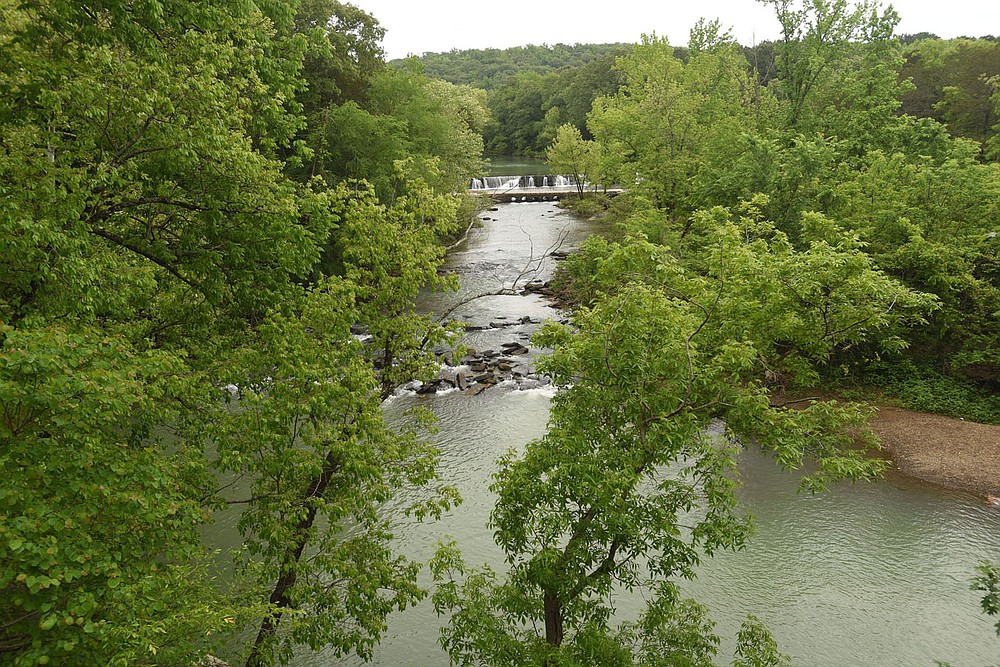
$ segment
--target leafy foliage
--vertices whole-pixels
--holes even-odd
[[[1000,612],[1000,572],[995,564],[989,563],[983,563],[976,568],[978,573],[972,583],[972,589],[985,593],[981,603],[983,612],[990,616],[997,616]],[[1000,621],[996,626],[997,635],[1000,635]]]
[[[170,416],[160,403],[176,381],[177,366],[167,355],[134,349],[93,329],[72,332],[60,326],[23,330],[4,325],[0,377],[0,465],[5,473],[0,495],[0,588],[3,592],[1,644],[6,652],[15,651],[20,664],[63,664],[69,661],[127,665],[159,653],[162,659],[192,651],[205,631],[222,626],[228,611],[197,564],[203,555],[196,527],[204,518],[192,491],[199,480],[191,475],[192,461],[184,450],[165,457],[142,429]]]
[[[626,49],[631,45],[620,44],[529,45],[507,49],[484,49],[454,50],[447,53],[431,53],[417,54],[428,75],[459,85],[466,85],[490,91],[506,83],[509,78],[528,73],[543,75],[561,69],[578,68]],[[399,65],[401,61],[392,61],[392,65]]]
[[[112,2],[3,3],[0,13],[0,197],[0,410],[0,660],[5,664],[192,664],[209,648],[233,650],[235,638],[254,628],[260,637],[248,656],[253,665],[286,661],[297,644],[367,655],[384,629],[386,615],[421,598],[415,564],[396,556],[380,506],[399,490],[433,486],[435,454],[416,433],[389,432],[378,404],[403,379],[425,374],[432,359],[425,347],[448,340],[451,333],[411,310],[416,289],[451,284],[437,275],[441,239],[454,229],[460,204],[447,191],[479,163],[482,98],[417,75],[392,79],[382,60],[378,22],[357,8],[335,2]],[[342,177],[324,182],[311,167],[338,151],[315,141],[318,119],[341,113],[359,137],[367,130],[360,104],[393,104],[373,119],[396,129],[369,171],[384,184],[382,204],[371,183]],[[246,547],[232,586],[212,581],[217,559],[202,543],[202,534],[226,507],[239,508]],[[434,515],[457,500],[447,487],[429,488],[411,510],[418,516]],[[370,326],[380,354],[360,345],[350,331],[358,322]],[[228,482],[241,480],[250,497],[236,497]]]
[[[619,243],[591,240],[571,266],[593,295],[573,317],[573,326],[545,325],[536,342],[554,350],[541,366],[562,390],[554,399],[548,431],[521,454],[503,457],[492,488],[499,495],[490,521],[511,570],[504,579],[491,570],[469,570],[450,547],[443,548],[434,566],[439,583],[435,604],[454,618],[441,639],[455,661],[501,665],[524,659],[539,664],[589,664],[595,655],[611,664],[655,664],[667,659],[689,664],[711,664],[715,643],[698,607],[679,600],[670,578],[689,577],[704,554],[741,547],[751,534],[749,519],[739,511],[734,493],[739,477],[734,458],[739,444],[761,446],[787,468],[800,468],[807,456],[820,464],[816,473],[803,478],[803,488],[817,492],[836,480],[873,478],[884,464],[849,446],[875,442],[864,426],[869,412],[856,406],[820,402],[801,410],[786,409],[767,388],[777,376],[814,374],[837,350],[873,339],[891,349],[900,343],[894,334],[919,318],[931,301],[877,272],[854,241],[815,219],[812,224],[831,236],[797,252],[771,224],[750,215],[731,221],[727,210],[707,211],[690,233],[685,249],[676,251],[635,238]],[[782,664],[783,659],[756,623],[744,628],[742,664]],[[647,588],[650,604],[643,618],[612,628],[615,593]],[[725,437],[710,435],[712,423],[725,424]]]
[[[415,583],[417,565],[392,553],[390,528],[377,509],[402,486],[422,486],[434,478],[435,452],[412,432],[396,434],[385,425],[380,409],[379,380],[349,329],[359,316],[354,285],[347,279],[328,279],[309,292],[299,312],[290,317],[274,314],[257,331],[253,342],[232,359],[227,381],[240,382],[232,409],[215,421],[212,433],[219,445],[217,467],[248,477],[250,500],[239,521],[254,574],[264,585],[276,580],[270,599],[272,606],[262,625],[249,662],[271,664],[270,655],[285,663],[297,644],[331,648],[338,656],[350,652],[366,657],[385,628],[385,616],[394,609],[404,609],[424,595]],[[454,496],[444,491],[439,499],[430,498],[420,512],[439,512]],[[286,631],[277,634],[277,625],[286,612],[290,612]],[[307,545],[313,557],[301,558]]]
[[[900,71],[900,77],[912,79],[915,88],[902,96],[902,109],[907,113],[915,116],[932,118],[946,124],[953,134],[973,140],[980,146],[980,154],[995,160],[997,156],[989,146],[997,135],[996,87],[991,78],[1000,74],[1000,46],[993,40],[978,40],[964,39],[944,40],[934,37],[928,37],[910,44],[905,51],[906,60]]]
[[[911,359],[890,357],[861,366],[858,379],[866,384],[892,393],[903,406],[913,410],[936,413],[969,419],[980,423],[1000,424],[1000,396],[972,381],[957,379],[947,375],[925,364],[920,366]]]
[[[601,160],[598,151],[598,145],[593,142],[584,141],[577,127],[567,124],[559,128],[555,138],[547,150],[546,157],[550,168],[556,173],[571,176],[576,184],[578,193],[581,198],[588,183],[596,184]]]

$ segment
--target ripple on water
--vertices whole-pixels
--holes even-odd
[[[843,485],[816,497],[797,492],[797,476],[780,472],[768,458],[754,451],[743,451],[738,458],[743,484],[739,497],[756,518],[757,534],[743,552],[723,552],[699,566],[699,579],[681,584],[685,591],[709,607],[723,641],[719,663],[729,663],[738,626],[747,614],[755,614],[771,628],[783,651],[792,655],[798,667],[932,667],[937,659],[960,667],[982,667],[1000,662],[1000,643],[988,619],[980,613],[978,595],[967,587],[977,562],[989,558],[1000,561],[1000,511],[982,506],[977,499],[894,477],[876,484]],[[387,403],[388,418],[399,419],[410,404],[428,405],[440,417],[435,442],[442,448],[442,480],[457,485],[466,501],[437,524],[401,523],[397,532],[403,552],[426,559],[438,539],[455,536],[470,563],[503,562],[487,524],[495,496],[488,490],[497,457],[544,433],[552,387],[521,391],[496,387],[473,397],[459,393],[423,398],[405,394]],[[548,247],[566,225],[564,214],[544,215],[551,203],[503,205],[481,229],[473,229],[465,251],[449,257],[451,265],[475,267],[463,280],[479,291],[516,275],[531,250]],[[437,646],[438,620],[427,600],[415,609],[391,616],[389,629],[372,664],[446,667],[449,659]],[[514,298],[477,305],[469,314],[492,317],[521,302]],[[361,661],[309,654],[298,657],[297,665],[357,664]],[[634,617],[642,602],[639,594],[621,599],[619,612]],[[489,337],[510,335],[505,329],[498,334],[484,332],[475,347],[498,345]],[[428,304],[455,303],[455,295],[428,295]],[[567,243],[578,243],[589,230],[575,226]],[[497,250],[523,254],[520,261],[496,258]],[[529,244],[524,233],[536,234]]]

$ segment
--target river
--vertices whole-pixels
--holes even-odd
[[[979,608],[979,595],[968,588],[977,562],[1000,556],[1000,513],[971,496],[953,493],[892,474],[877,484],[839,486],[824,495],[797,494],[797,475],[780,472],[766,456],[746,450],[739,460],[744,482],[739,498],[756,520],[757,534],[744,552],[720,554],[701,565],[698,580],[681,584],[687,593],[709,608],[723,642],[717,662],[728,665],[738,625],[748,613],[762,619],[798,667],[841,667],[867,665],[883,667],[932,667],[938,659],[957,667],[980,667],[1000,663],[1000,640]],[[455,537],[470,563],[501,563],[486,522],[494,500],[488,489],[496,457],[544,433],[552,387],[504,383],[473,397],[453,389],[429,397],[402,392],[385,404],[386,417],[398,423],[411,405],[427,406],[440,418],[435,440],[442,451],[440,476],[460,489],[465,502],[435,524],[400,522],[396,532],[402,553],[426,561],[438,540]],[[551,259],[535,266],[543,251],[573,246],[593,231],[591,223],[576,221],[549,202],[502,204],[447,258],[447,268],[460,273],[464,286],[459,294],[428,294],[420,307],[440,311],[459,300],[507,286],[526,269],[535,269],[521,279],[551,276]],[[380,665],[447,666],[450,661],[437,645],[438,621],[428,600],[394,617],[372,663]],[[537,296],[486,296],[454,311],[474,326],[562,317]],[[499,348],[503,342],[522,341],[538,327],[533,323],[471,332],[466,342],[476,349]],[[294,663],[300,667],[363,663],[321,654],[302,654]],[[634,615],[640,601],[624,597],[618,608],[624,616]]]

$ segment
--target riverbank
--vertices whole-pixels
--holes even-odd
[[[907,475],[956,490],[971,492],[984,497],[988,494],[1000,495],[1000,426],[981,424],[960,419],[890,407],[880,407],[872,425],[882,440],[886,452],[899,471]]]

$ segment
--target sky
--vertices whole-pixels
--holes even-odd
[[[690,29],[700,17],[721,19],[740,43],[747,45],[778,37],[778,25],[772,8],[752,0],[346,0],[373,15],[387,31],[383,44],[387,59],[401,58],[411,54],[479,48],[504,48],[529,44],[638,42],[643,34],[657,33],[676,45],[686,45]],[[943,37],[1000,35],[1000,0],[898,0],[892,4],[901,18],[896,34],[931,32]]]

